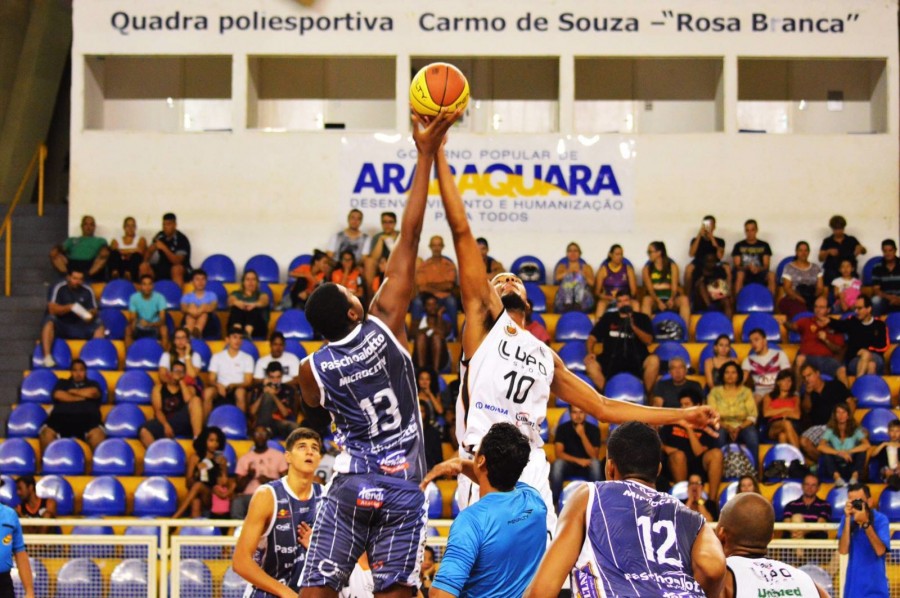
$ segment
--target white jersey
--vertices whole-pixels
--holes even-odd
[[[732,571],[734,578],[734,598],[741,598],[749,597],[756,598],[773,598],[783,596],[795,596],[801,598],[819,598],[819,592],[812,578],[805,572],[782,562],[766,558],[749,558],[738,556],[731,556],[726,559],[727,568]]]

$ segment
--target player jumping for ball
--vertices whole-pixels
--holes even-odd
[[[333,465],[336,474],[317,515],[300,584],[302,598],[335,597],[345,584],[362,552],[366,552],[373,571],[375,597],[408,597],[418,588],[427,519],[425,496],[418,486],[425,472],[423,429],[419,413],[414,367],[408,348],[405,320],[412,294],[418,246],[423,223],[431,167],[445,134],[460,114],[445,112],[427,122],[413,113],[413,135],[418,152],[417,164],[399,235],[388,261],[384,279],[366,315],[358,298],[341,285],[326,283],[317,288],[307,300],[306,315],[313,328],[330,341],[301,363],[300,382],[303,399],[308,405],[325,407],[331,414],[344,449]]]

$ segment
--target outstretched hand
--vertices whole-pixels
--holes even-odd
[[[447,460],[436,465],[425,475],[420,485],[421,490],[425,490],[429,483],[435,479],[440,477],[449,476],[455,477],[459,475],[463,472],[463,460],[458,457]]]
[[[413,136],[417,149],[420,154],[431,156],[435,155],[441,147],[446,133],[463,112],[459,110],[451,111],[444,109],[437,116],[429,117],[420,115],[414,111],[411,111],[411,119],[413,123]]]
[[[702,429],[708,426],[714,429],[719,429],[720,421],[720,417],[717,411],[711,407],[705,406],[696,406],[685,409],[685,420],[690,423],[693,428],[698,429]]]

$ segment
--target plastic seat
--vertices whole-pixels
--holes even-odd
[[[795,256],[787,256],[781,260],[776,268],[776,279],[779,286],[783,283],[782,278],[783,272],[786,266],[790,263],[796,259]]]
[[[107,337],[112,340],[124,340],[125,332],[128,322],[124,314],[118,308],[108,308],[106,309],[101,309],[99,316],[107,332]]]
[[[752,454],[750,450],[744,445],[736,443],[728,443],[722,449],[724,455],[730,452],[741,452],[747,457],[755,469],[757,466],[758,457]]]
[[[170,481],[160,476],[152,476],[141,482],[135,491],[133,514],[137,516],[169,517],[174,513],[178,506],[176,490]]]
[[[578,341],[585,341],[593,327],[591,320],[586,314],[579,312],[568,312],[561,315],[558,321],[555,332],[555,340],[559,342]]]
[[[51,348],[51,354],[56,364],[54,369],[65,370],[71,368],[72,360],[71,350],[67,343],[62,338],[55,338]],[[38,369],[47,367],[43,364],[44,354],[42,346],[39,342],[35,347],[31,363],[33,369]]]
[[[683,501],[687,499],[688,489],[688,481],[682,481],[674,484],[673,485],[669,492],[669,494],[679,500]],[[703,491],[701,496],[705,499],[709,498],[706,491]]]
[[[798,460],[801,464],[805,462],[805,458],[800,450],[795,446],[785,443],[780,443],[771,446],[764,456],[763,465],[764,470],[770,466],[774,461],[779,460],[784,461],[786,465],[790,465],[791,461]],[[778,521],[782,520],[779,517]]]
[[[314,336],[313,328],[307,319],[304,312],[298,309],[289,309],[282,313],[275,326],[275,330],[284,334],[286,339],[305,340],[312,340]]]
[[[565,504],[579,486],[586,482],[580,481],[573,481],[564,487],[560,494],[559,501],[559,509],[561,512]]]
[[[543,442],[545,443],[549,442],[549,425],[546,419],[543,419],[539,426],[540,432],[540,436]]]
[[[110,476],[99,476],[90,481],[85,488],[82,497],[82,514],[86,516],[120,516],[125,514],[126,505],[124,488],[117,478]]]
[[[863,267],[862,274],[862,284],[865,286],[873,286],[873,270],[882,263],[884,257],[876,255],[867,260]]]
[[[41,405],[36,403],[23,403],[14,408],[9,417],[7,425],[7,437],[14,437],[37,438],[40,429],[47,418],[47,413]]]
[[[103,596],[102,578],[100,569],[90,558],[75,558],[65,563],[59,570],[56,583],[56,598],[83,598],[87,596]]]
[[[560,417],[557,422],[557,429],[562,424],[571,421],[571,417],[570,413],[567,409]],[[597,419],[593,416],[589,414],[585,414],[585,423],[595,426],[599,427]]]
[[[871,443],[879,443],[889,441],[888,424],[898,418],[892,410],[884,408],[874,408],[864,415],[861,424],[868,432],[868,438]]]
[[[249,583],[233,571],[232,567],[229,566],[226,570],[222,582],[222,598],[242,598]]]
[[[128,310],[130,297],[136,292],[136,287],[132,282],[124,279],[117,279],[111,281],[104,286],[99,302],[99,307],[123,310]]]
[[[101,395],[101,403],[104,404],[108,403],[108,384],[101,371],[94,369],[88,369],[86,372],[86,378],[95,382],[98,384]]]
[[[757,329],[761,329],[769,342],[781,342],[781,331],[780,324],[770,313],[754,312],[748,315],[744,323],[741,336],[744,343],[749,342],[749,335],[752,330]]]
[[[74,493],[71,485],[64,477],[55,475],[44,475],[36,482],[36,492],[39,497],[44,498],[51,498],[57,501],[57,514],[60,516],[71,516],[74,512]]]
[[[158,365],[163,352],[163,348],[157,340],[152,338],[141,338],[136,340],[126,352],[125,366],[125,370],[144,369],[142,370],[154,371],[158,369]]]
[[[547,298],[540,284],[531,282],[524,283],[527,299],[531,305],[533,313],[543,313],[547,312]]]
[[[427,510],[429,519],[438,519],[442,517],[443,499],[439,488],[436,483],[430,482],[425,490],[425,495],[428,508]]]
[[[795,481],[784,481],[776,490],[772,499],[772,504],[775,511],[775,521],[783,521],[784,515],[784,508],[786,504],[801,497],[802,495],[802,483]]]
[[[175,282],[171,280],[159,280],[154,283],[154,291],[159,292],[165,298],[168,311],[169,310],[180,310],[180,303],[182,295],[181,287]]]
[[[527,270],[533,270],[535,267],[537,271],[538,281],[533,281],[543,285],[547,280],[546,269],[542,261],[537,257],[530,255],[524,255],[515,259],[510,267],[510,271],[521,278],[523,274],[528,278],[529,272],[522,272],[524,266],[528,266]]]
[[[255,362],[259,360],[260,356],[259,351],[254,342],[244,339],[241,345],[240,350],[246,353],[252,357]]]
[[[889,369],[890,367],[890,373],[894,375],[900,375],[900,351],[895,350],[891,353]]]
[[[30,475],[35,473],[36,469],[36,456],[33,448],[27,441],[21,438],[9,438],[0,443],[0,474],[11,475]]]
[[[254,270],[257,274],[261,283],[278,283],[280,275],[279,272],[279,267],[276,260],[271,256],[264,254],[259,254],[250,258],[244,266],[243,271],[245,273],[249,270]]]
[[[207,370],[212,356],[211,350],[206,342],[200,339],[191,339],[191,343],[192,351],[200,356],[201,360],[201,368],[204,372]],[[213,318],[217,320],[219,318]]]
[[[682,358],[689,369],[691,362],[690,355],[686,348],[681,343],[674,341],[664,341],[659,344],[654,352],[661,361],[667,362],[674,358]]]
[[[888,517],[890,523],[900,522],[900,491],[894,491],[889,488],[885,488],[882,492],[878,502],[878,510]]]
[[[81,475],[85,473],[85,454],[80,444],[72,438],[58,438],[50,443],[43,452],[42,461],[42,474]]]
[[[739,313],[746,313],[759,312],[772,313],[774,310],[774,298],[767,287],[756,283],[752,283],[743,287],[736,297],[736,311]]]
[[[237,278],[236,271],[236,267],[232,259],[226,255],[222,254],[213,254],[203,260],[201,267],[207,274],[208,280],[229,283],[236,282]]]
[[[217,301],[217,310],[228,310],[227,300],[228,298],[228,291],[222,282],[213,280],[209,280],[207,283],[206,290],[215,294]]]
[[[713,357],[715,341],[712,341],[705,345],[699,356],[699,360],[698,367],[700,375],[705,375],[705,363],[706,359]],[[730,350],[730,354],[736,361],[737,355],[733,348]]]
[[[889,386],[880,376],[872,374],[867,374],[857,378],[852,385],[851,390],[851,395],[857,399],[857,408],[874,408],[878,407],[891,408],[891,395]]]
[[[644,386],[642,381],[630,373],[623,372],[613,376],[607,380],[604,394],[611,399],[629,402],[642,405],[645,401]]]
[[[289,264],[286,279],[289,286],[297,279],[289,274],[291,272],[302,265],[307,264],[311,264],[313,255],[309,254],[301,254],[292,259]]]
[[[119,370],[119,365],[118,352],[112,341],[105,339],[91,339],[84,345],[78,357],[84,361],[88,369],[105,370]]]
[[[734,338],[734,328],[730,319],[720,312],[707,312],[702,315],[697,323],[695,331],[695,340],[698,342],[714,342],[717,337],[723,334],[728,336],[733,342]]]
[[[53,390],[59,379],[52,370],[44,369],[37,369],[30,372],[24,379],[21,386],[20,397],[21,403],[30,403],[51,404]]]
[[[301,361],[308,356],[308,354],[304,346],[298,341],[294,339],[286,339],[285,351],[294,355]],[[439,376],[439,381],[442,380]]]
[[[143,472],[145,476],[183,476],[186,469],[186,458],[185,451],[177,441],[167,438],[162,438],[154,441],[146,450],[144,457],[144,468]]]
[[[213,594],[212,581],[212,577],[209,569],[201,560],[193,559],[186,559],[181,561],[180,566],[180,595],[195,598],[212,598]]]
[[[801,340],[801,335],[797,332],[789,329],[788,334],[788,343],[795,344],[799,344]],[[795,323],[801,319],[814,316],[813,312],[804,311],[798,314],[793,317],[791,321]]]
[[[139,558],[128,558],[117,565],[110,575],[109,598],[131,598],[135,596],[146,596],[148,588],[148,568],[146,560]]]
[[[558,352],[559,356],[562,360],[568,369],[579,372],[585,371],[584,359],[587,354],[584,342],[571,342],[565,344]]]
[[[71,557],[76,558],[108,559],[113,557],[115,553],[115,546],[111,544],[106,544],[99,538],[96,543],[90,544],[76,544],[71,547]],[[111,536],[115,534],[110,526],[93,525],[79,525],[72,528],[71,536]]]
[[[182,546],[180,555],[182,559],[194,559],[213,560],[221,557],[223,553],[223,546],[209,545],[197,545],[193,546]],[[208,526],[188,526],[182,527],[179,531],[179,536],[194,536],[207,537],[220,536],[221,533],[218,527],[210,525]]]
[[[154,385],[153,380],[147,372],[142,370],[131,370],[123,373],[117,381],[114,393],[114,399],[115,403],[131,403],[140,405],[142,404],[147,405],[151,404],[152,390]]]
[[[669,311],[662,311],[653,316],[652,323],[654,338],[661,341],[666,340],[671,340],[683,342],[687,340],[689,327],[679,314]],[[680,329],[681,333],[677,338],[673,338],[672,332],[675,327]]]
[[[457,492],[455,491],[452,498],[451,503],[451,518],[455,519],[459,514],[460,510]]]
[[[126,441],[120,438],[107,438],[96,447],[92,456],[92,475],[135,475],[135,457],[133,449]]]
[[[831,515],[829,521],[837,523],[841,520],[846,503],[848,493],[847,486],[842,487],[833,487],[828,493],[826,497],[826,502],[828,502],[831,507]]]
[[[137,438],[138,436],[140,427],[145,423],[146,419],[144,413],[137,405],[130,403],[124,403],[113,406],[113,408],[107,415],[104,425],[108,436],[115,438]]]
[[[234,475],[235,473],[237,458],[236,452],[231,444],[226,442],[226,445],[223,452],[226,460],[227,468],[229,475]],[[323,440],[323,446],[329,446],[327,435]]]
[[[885,321],[888,331],[889,338],[891,343],[896,343],[900,342],[900,312],[893,312],[888,314]]]
[[[148,526],[129,526],[125,528],[124,535],[135,535],[156,536],[157,540],[157,548],[159,545],[159,540],[161,532],[160,527],[147,525]],[[147,558],[147,547],[139,545],[124,545],[123,556],[127,559],[136,558],[138,559]],[[148,518],[144,519],[153,519],[152,517]]]
[[[0,503],[14,509],[20,504],[20,500],[16,491],[16,483],[14,477],[6,475],[2,475],[0,478],[3,482],[3,484],[0,488]]]
[[[805,572],[812,578],[814,582],[821,586],[825,591],[828,596],[836,596],[834,585],[834,581],[831,575],[818,565],[811,563],[807,563],[798,567],[798,569]]]
[[[225,404],[215,408],[210,414],[208,420],[207,425],[221,428],[227,439],[247,439],[247,420],[245,415],[237,406]]]
[[[32,577],[34,596],[50,596],[50,586],[49,575],[46,567],[40,559],[29,556],[30,567],[32,572]],[[13,568],[10,572],[12,579],[15,596],[24,596],[25,592],[22,584],[15,561],[13,561]]]
[[[737,493],[739,482],[737,481],[733,481],[728,484],[724,490],[720,493],[719,500],[719,508],[720,512],[726,503],[734,497]]]

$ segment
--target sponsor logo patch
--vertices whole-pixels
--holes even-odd
[[[409,469],[409,464],[403,451],[398,451],[389,454],[382,458],[379,463],[380,469],[386,473],[392,474]]]
[[[380,488],[363,488],[358,494],[356,502],[357,506],[372,508],[379,508],[383,505],[384,499],[384,491]]]

